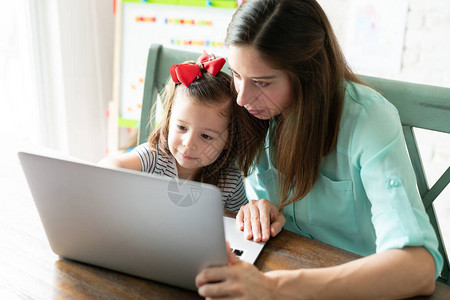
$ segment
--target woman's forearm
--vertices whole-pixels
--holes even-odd
[[[393,249],[356,260],[339,266],[317,269],[304,269],[292,271],[274,271],[265,274],[276,282],[277,290],[274,294],[289,300],[294,295],[298,295],[297,299],[393,299],[404,298],[419,295],[428,295],[434,291],[435,283],[435,270],[434,261],[430,253],[424,247],[409,247],[402,249]]]

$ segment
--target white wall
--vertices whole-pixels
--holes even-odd
[[[450,1],[436,0],[410,0],[410,4],[405,39],[405,43],[402,74],[406,80],[415,82],[419,81],[428,84],[450,87]]]
[[[391,78],[399,80],[441,86],[450,87],[450,1],[440,0],[409,0],[404,41],[403,50],[400,72],[397,74],[388,74]],[[349,21],[349,8],[354,2],[360,0],[317,0],[321,5],[327,14],[334,28],[340,42],[343,46],[347,41]],[[398,24],[399,27],[404,24]]]

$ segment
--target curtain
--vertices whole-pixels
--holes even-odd
[[[10,147],[14,143],[21,141],[42,144],[43,140],[40,119],[40,114],[35,113],[38,109],[38,97],[37,93],[36,70],[33,58],[33,50],[31,40],[30,21],[28,10],[27,1],[23,0],[12,1],[0,1],[0,121],[0,136],[3,147]]]
[[[94,162],[105,156],[106,140],[106,107],[112,96],[112,73],[114,26],[113,2],[109,0],[81,0],[77,1],[61,0],[8,0],[0,2],[0,100],[2,115],[0,133],[24,141],[29,141],[90,161]]]

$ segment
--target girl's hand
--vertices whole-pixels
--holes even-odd
[[[253,200],[246,205],[241,207],[236,217],[237,225],[242,232],[243,230],[247,239],[253,239],[255,242],[266,241],[272,236],[273,237],[278,234],[286,223],[286,219],[275,204],[265,199]]]
[[[103,159],[96,164],[99,166],[109,168],[123,168],[141,171],[141,162],[138,155],[134,153],[131,152],[116,156],[110,156]]]
[[[232,253],[227,242],[228,257],[229,261],[228,266],[206,268],[199,273],[196,278],[196,284],[199,295],[211,299],[219,298],[224,299],[232,298],[255,299],[272,298],[271,295],[275,289],[276,285],[276,279],[266,275],[258,270],[255,266],[240,260],[237,256]]]

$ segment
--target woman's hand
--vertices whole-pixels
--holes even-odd
[[[435,288],[434,260],[430,253],[423,247],[406,247],[402,249],[390,249],[380,253],[360,258],[340,265],[324,268],[314,268],[290,270],[278,270],[262,273],[254,266],[241,261],[229,251],[229,265],[204,269],[196,278],[196,284],[200,295],[211,299],[237,299],[342,299],[402,299],[420,295],[431,295]]]
[[[199,295],[210,299],[221,298],[219,299],[228,298],[259,299],[267,298],[269,299],[276,286],[276,280],[259,271],[255,266],[240,260],[237,256],[232,253],[227,242],[228,256],[229,262],[228,266],[206,268],[199,273],[196,278],[196,284]]]
[[[286,223],[286,219],[275,204],[265,199],[253,200],[246,205],[241,207],[236,217],[237,224],[241,231],[243,230],[247,239],[253,239],[255,242],[266,241],[272,236],[276,236],[281,230]]]

